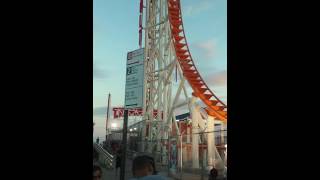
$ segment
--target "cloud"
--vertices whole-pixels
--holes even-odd
[[[96,79],[103,79],[107,78],[107,74],[105,70],[101,69],[100,67],[95,64],[93,66],[93,78]]]
[[[196,50],[198,50],[200,54],[203,54],[205,58],[210,58],[214,57],[216,48],[216,43],[212,40],[206,40],[206,41],[194,43],[193,45]]]
[[[227,70],[224,70],[216,72],[210,74],[204,79],[209,86],[211,85],[216,87],[219,86],[225,86],[226,88],[227,84]]]
[[[194,1],[196,2],[195,4],[184,6],[186,7],[182,10],[183,16],[192,16],[198,13],[200,13],[204,11],[208,10],[212,7],[212,3],[211,1],[213,0],[204,0],[202,1]]]
[[[100,117],[106,117],[107,115],[107,106],[101,106],[103,107],[99,107],[93,108],[93,116]],[[111,106],[109,110],[109,118],[112,119],[113,117],[113,108],[118,107],[120,106]]]
[[[93,108],[93,115],[96,116],[106,116],[107,107],[105,106],[103,107],[99,107]],[[112,113],[111,111],[110,113]]]

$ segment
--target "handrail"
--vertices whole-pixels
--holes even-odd
[[[98,144],[94,142],[93,145],[94,149],[98,151],[99,155],[99,161],[108,168],[113,168],[114,166],[114,156],[111,154]]]
[[[103,153],[109,157],[113,158],[113,155],[111,154],[98,144],[96,143],[93,144],[96,145]]]

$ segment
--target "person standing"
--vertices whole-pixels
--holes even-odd
[[[134,158],[132,166],[132,172],[134,177],[129,180],[165,180],[166,178],[162,176],[158,175],[156,170],[155,163],[154,159],[152,157],[145,155],[141,155],[143,156],[138,156]]]
[[[95,165],[93,167],[93,180],[101,180],[102,178],[102,170],[99,166]]]
[[[121,156],[122,154],[121,147],[117,150],[116,155],[116,167],[115,172],[116,170],[115,174],[116,172],[116,178],[118,173],[118,169],[120,169],[121,165]]]

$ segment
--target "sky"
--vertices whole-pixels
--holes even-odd
[[[125,85],[126,61],[127,52],[139,49],[138,42],[139,0],[119,0],[115,1],[107,0],[93,0],[93,47],[94,59],[93,66],[93,120],[96,124],[95,127],[94,138],[99,137],[102,139],[105,135],[105,124],[108,93],[111,93],[111,106],[123,106],[124,102]],[[202,77],[210,88],[223,102],[227,103],[227,0],[181,0],[182,12],[185,33],[193,59]],[[118,123],[121,121],[112,119],[109,123]]]

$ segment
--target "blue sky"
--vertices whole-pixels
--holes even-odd
[[[128,51],[138,49],[138,38],[139,0],[119,0],[115,1],[105,0],[93,0],[93,50],[94,54],[93,71],[93,107],[94,111],[93,120],[96,124],[95,129],[95,136],[104,136],[105,116],[108,92],[112,94],[111,106],[122,106],[124,102],[126,61],[126,55]],[[202,76],[213,92],[225,102],[227,101],[227,4],[227,0],[181,0],[184,26],[187,39],[192,56],[195,63]],[[111,122],[116,122],[116,120],[111,120]]]

